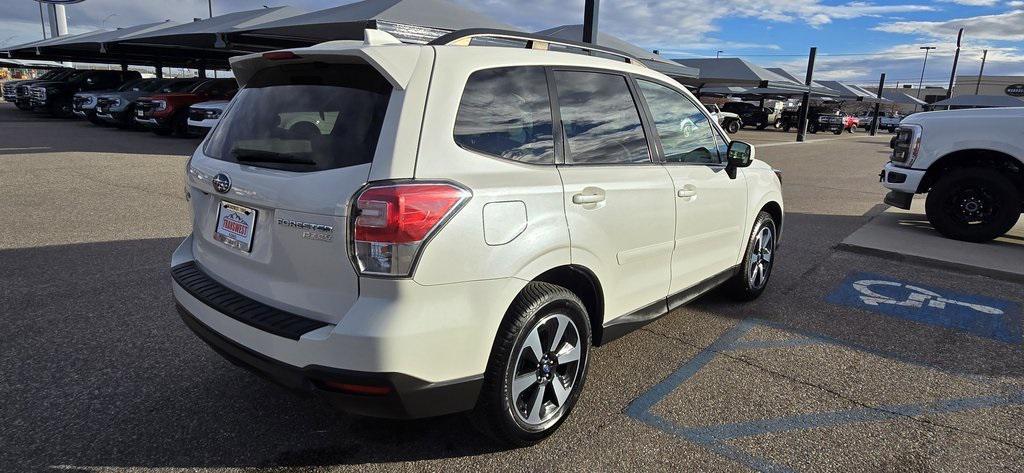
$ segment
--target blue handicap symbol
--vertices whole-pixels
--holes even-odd
[[[963,294],[895,279],[891,277],[868,273],[852,273],[826,298],[828,302],[931,325],[958,330],[1007,343],[1020,344],[1024,339],[1022,335],[1022,316],[1020,304],[1014,302],[990,297]]]

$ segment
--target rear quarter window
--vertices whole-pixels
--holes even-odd
[[[390,96],[392,86],[376,70],[367,65],[311,63],[276,66],[257,72],[235,97],[230,108],[212,133],[204,151],[207,156],[221,160],[254,166],[298,172],[321,171],[370,163],[373,159]]]
[[[460,104],[454,131],[455,142],[465,149],[508,160],[534,164],[554,164],[554,149],[552,119],[546,74],[543,67],[522,66],[490,69],[474,72],[468,79]]]

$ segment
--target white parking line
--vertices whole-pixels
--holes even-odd
[[[52,149],[49,147],[17,147],[13,148],[0,148],[0,151],[17,151],[38,150],[45,150]]]
[[[811,144],[850,139],[848,136],[843,138],[831,138],[817,139],[800,142],[793,141],[787,142],[779,142],[755,145],[755,148],[759,148],[768,147],[790,145]],[[859,138],[883,138],[890,139],[890,136],[885,136],[877,135],[873,137],[869,135],[861,136]]]

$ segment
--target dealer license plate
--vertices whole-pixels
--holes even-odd
[[[218,214],[216,229],[214,239],[241,251],[247,252],[251,251],[253,236],[258,211],[252,209],[227,202],[221,202]]]

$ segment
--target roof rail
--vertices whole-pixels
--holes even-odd
[[[611,48],[583,42],[561,39],[552,37],[509,30],[478,28],[472,28],[452,32],[442,36],[427,44],[432,45],[451,45],[468,46],[473,39],[480,38],[499,40],[516,40],[525,42],[525,47],[529,49],[548,50],[550,45],[556,45],[579,49],[591,53],[600,53],[616,57],[628,63],[647,67],[640,59],[628,53]]]

